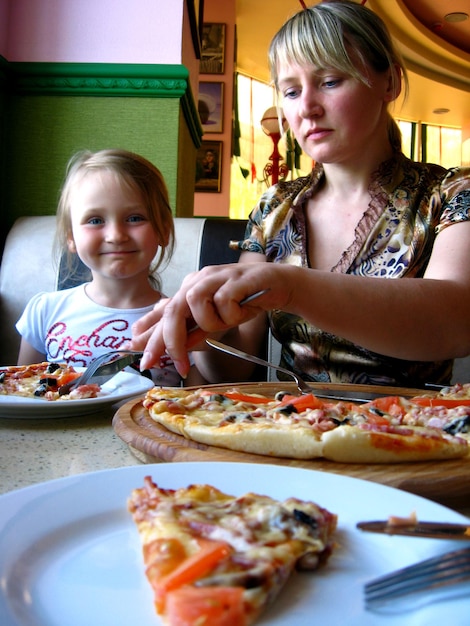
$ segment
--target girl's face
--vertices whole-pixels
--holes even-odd
[[[77,254],[93,273],[112,279],[123,279],[133,277],[143,273],[148,276],[149,267],[161,243],[150,222],[147,208],[143,203],[139,191],[123,183],[116,174],[107,170],[99,172],[87,172],[71,193],[70,206],[72,232],[68,239],[69,249]]]
[[[394,99],[388,72],[381,74],[369,71],[370,87],[356,79],[337,70],[320,70],[311,66],[289,65],[280,69],[278,77],[279,89],[283,99],[282,104],[284,114],[300,146],[314,160],[323,163],[354,163],[367,153],[368,148],[380,142],[386,146],[388,116],[387,111],[387,103]]]

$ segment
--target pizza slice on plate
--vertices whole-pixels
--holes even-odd
[[[239,497],[228,495],[210,485],[192,485],[174,490],[159,488],[150,477],[146,477],[144,486],[132,492],[128,505],[140,535],[147,578],[153,589],[156,611],[168,626],[245,626],[253,623],[267,606],[273,602],[295,569],[313,570],[327,560],[333,549],[332,537],[337,523],[336,516],[313,502],[305,502],[293,497],[281,502],[267,496],[249,493]]]
[[[68,394],[59,397],[58,389],[63,385],[77,378],[82,374],[72,366],[65,363],[44,362],[35,364],[16,366],[8,366],[0,368],[0,395],[7,395],[28,398],[43,398],[49,401],[62,400],[72,400],[92,398],[97,397],[100,391],[99,385],[95,384],[81,385],[75,388]]]

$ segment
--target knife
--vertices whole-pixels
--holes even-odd
[[[362,531],[392,535],[445,539],[454,539],[470,541],[470,524],[460,523],[422,522],[410,523],[409,525],[391,524],[387,521],[365,521],[357,523],[356,527]]]

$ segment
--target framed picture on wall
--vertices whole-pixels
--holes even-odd
[[[196,177],[195,190],[205,192],[221,192],[222,156],[222,141],[203,141],[197,153],[196,170]]]
[[[221,23],[204,23],[202,29],[201,54],[200,73],[205,74],[224,74],[225,45],[226,24]]]
[[[224,83],[220,82],[199,82],[198,103],[198,110],[204,133],[223,133],[223,107]]]

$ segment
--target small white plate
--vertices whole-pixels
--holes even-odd
[[[371,534],[356,530],[356,522],[366,519],[381,519],[393,514],[407,516],[414,510],[420,520],[463,521],[462,516],[429,500],[375,483],[325,472],[261,464],[203,462],[199,463],[172,463],[130,467],[74,476],[36,485],[0,496],[0,622],[4,626],[155,626],[161,623],[154,611],[152,592],[145,577],[140,543],[136,528],[127,509],[127,500],[132,490],[143,485],[144,476],[149,475],[162,487],[175,488],[193,483],[209,483],[236,496],[251,491],[283,499],[291,495],[312,500],[338,514],[337,546],[326,566],[316,572],[294,573],[291,580],[272,606],[259,621],[260,626],[311,626],[316,623],[331,626],[432,626],[450,623],[454,626],[469,625],[468,598],[453,599],[399,615],[379,615],[366,612],[363,605],[363,584],[372,578],[422,559],[454,549],[459,542]]]
[[[98,397],[85,399],[48,401],[43,398],[28,398],[16,396],[0,395],[0,418],[61,418],[94,413],[107,406],[131,397],[143,394],[154,386],[154,382],[143,376],[126,372],[120,372],[102,386],[101,391]],[[78,372],[81,368],[76,368]]]

